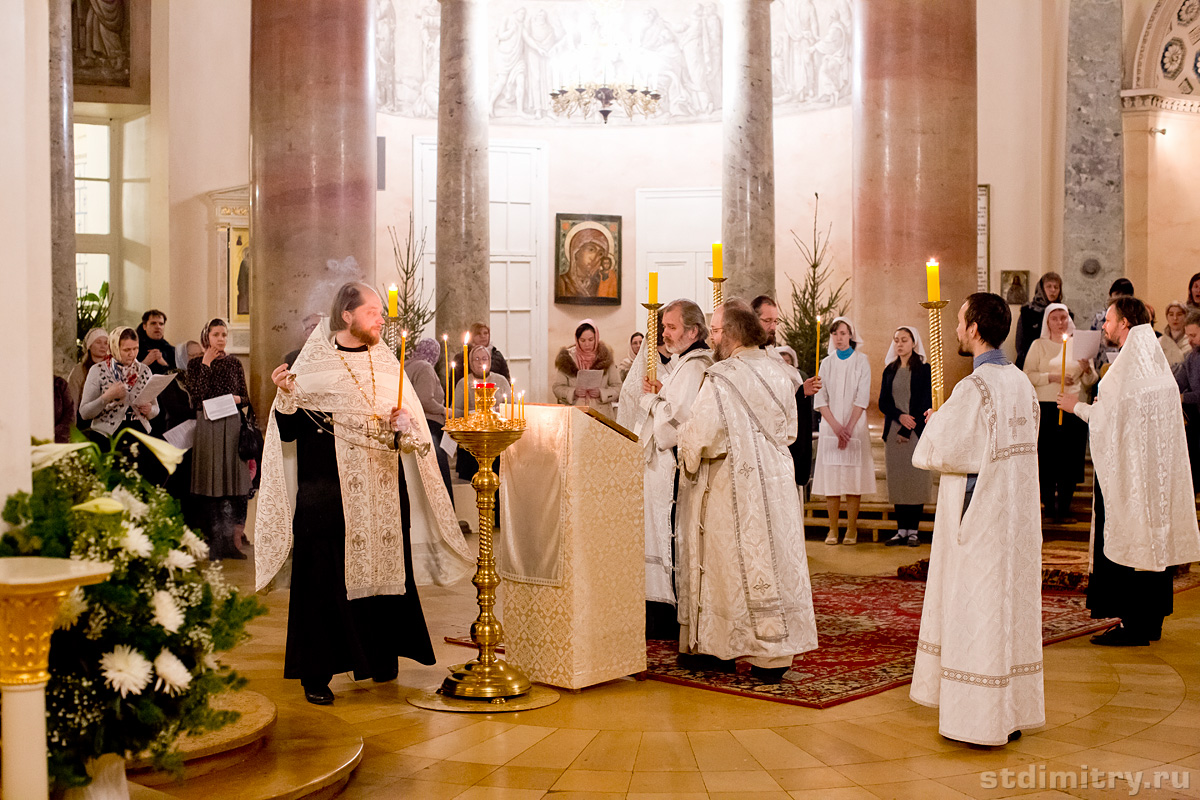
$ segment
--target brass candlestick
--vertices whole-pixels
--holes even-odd
[[[723,303],[723,289],[722,284],[725,282],[726,278],[709,277],[710,282],[713,284],[713,308],[714,312]]]
[[[647,319],[647,332],[643,344],[646,362],[646,376],[651,382],[656,380],[658,357],[658,312],[662,307],[662,303],[642,303],[648,312]],[[648,341],[649,347],[645,346]]]
[[[920,303],[920,305],[928,310],[930,333],[930,353],[932,400],[932,410],[937,411],[944,401],[943,348],[941,313],[941,309],[948,305],[948,301],[941,300]]]
[[[485,699],[499,703],[528,692],[532,684],[522,671],[497,657],[494,650],[502,639],[502,626],[494,614],[497,588],[500,584],[493,547],[493,525],[496,494],[501,482],[491,467],[496,458],[523,435],[526,424],[523,419],[508,419],[495,413],[495,385],[481,384],[475,387],[475,410],[461,418],[446,421],[444,430],[452,439],[476,458],[479,468],[471,483],[477,493],[477,506],[479,514],[479,550],[476,573],[472,581],[477,588],[479,615],[471,628],[471,639],[479,651],[476,659],[450,668],[451,675],[444,680],[439,693],[446,696],[471,699]]]

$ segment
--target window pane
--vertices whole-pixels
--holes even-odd
[[[85,178],[108,179],[110,170],[110,131],[107,125],[76,123],[74,128],[75,174],[76,178]]]
[[[99,292],[102,284],[109,280],[109,255],[94,253],[77,253],[76,258],[77,280],[78,291],[82,294]]]
[[[110,230],[110,184],[106,181],[84,180],[76,180],[75,204],[76,226],[76,233],[89,234],[108,234]]]

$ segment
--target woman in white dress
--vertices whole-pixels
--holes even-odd
[[[821,363],[819,371],[822,387],[814,397],[814,406],[821,415],[812,493],[825,496],[830,523],[826,544],[838,545],[840,504],[842,494],[847,496],[847,528],[843,543],[849,545],[857,544],[857,519],[861,495],[876,491],[875,473],[865,413],[870,401],[871,368],[867,357],[857,350],[858,343],[850,321],[838,316],[830,326],[829,355]]]

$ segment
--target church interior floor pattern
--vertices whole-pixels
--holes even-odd
[[[978,798],[1107,798],[1131,796],[1128,778],[1138,783],[1138,797],[1200,798],[1200,590],[1178,593],[1161,641],[1147,648],[1101,648],[1082,637],[1045,647],[1047,725],[1002,748],[977,748],[946,740],[937,733],[937,711],[912,704],[904,686],[821,710],[652,681],[620,680],[570,693],[548,708],[497,715],[439,713],[412,707],[404,698],[440,682],[448,665],[462,660],[463,649],[442,640],[475,617],[474,587],[466,581],[454,587],[422,589],[422,601],[439,662],[431,668],[402,661],[398,680],[386,684],[356,683],[344,675],[334,679],[335,705],[319,709],[306,703],[297,682],[282,680],[287,601],[285,590],[267,596],[270,613],[251,624],[253,638],[229,655],[251,688],[275,700],[281,717],[310,710],[351,725],[365,740],[363,760],[340,797],[350,800],[389,798],[601,799],[680,800],[693,798],[831,800]],[[809,540],[810,571],[862,575],[895,575],[896,567],[928,554],[928,548],[886,548],[881,544],[830,547]],[[244,588],[252,585],[252,562],[226,562],[229,576]],[[1096,770],[1106,773],[1104,788],[1096,787]],[[1080,772],[1090,779],[1081,789]]]

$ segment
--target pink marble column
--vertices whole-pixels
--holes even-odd
[[[758,294],[775,294],[775,224],[774,201],[773,100],[772,94],[770,0],[725,0],[723,38],[723,136],[722,237],[726,282],[724,297],[741,296],[749,301]]]
[[[883,356],[897,325],[914,324],[929,343],[927,312],[917,304],[926,299],[925,261],[934,256],[942,265],[941,296],[950,303],[943,312],[947,398],[955,382],[970,371],[970,360],[956,355],[956,312],[966,296],[975,290],[977,149],[976,72],[976,4],[959,0],[859,0],[854,7],[854,252],[852,312],[873,361],[873,397],[877,397]]]
[[[448,332],[453,343],[474,322],[490,323],[490,255],[487,60],[488,56],[487,0],[440,0],[440,78],[437,146],[436,265],[438,304],[436,325],[438,333]]]
[[[374,6],[372,0],[253,0],[251,24],[251,396],[264,414],[275,392],[269,376],[285,354],[302,343],[303,318],[314,311],[328,314],[337,287],[349,279],[375,283],[376,135],[375,131]]]

